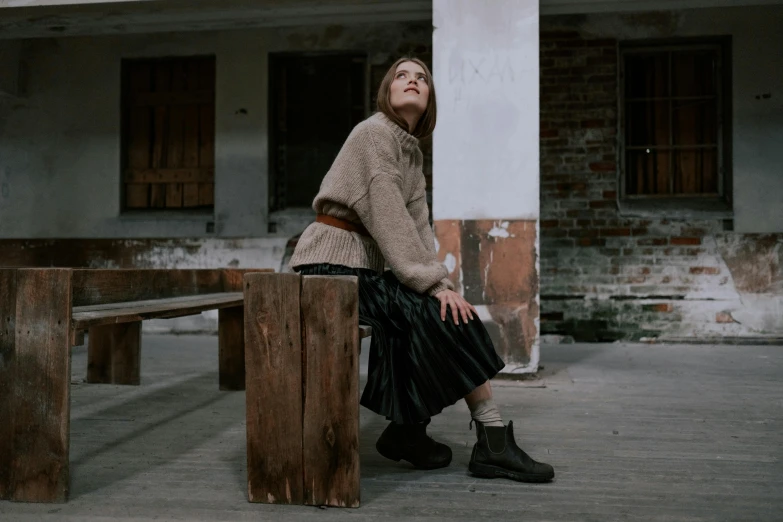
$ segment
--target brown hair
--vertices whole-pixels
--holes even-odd
[[[436,123],[437,109],[436,102],[435,87],[430,70],[424,62],[418,58],[408,57],[402,57],[395,62],[386,73],[380,85],[377,97],[377,109],[399,125],[405,130],[409,131],[407,123],[404,119],[394,112],[391,104],[390,95],[390,87],[395,77],[397,68],[401,63],[408,62],[412,62],[418,64],[425,72],[429,89],[429,94],[426,108],[419,120],[415,128],[411,134],[418,139],[427,138],[433,133]]]

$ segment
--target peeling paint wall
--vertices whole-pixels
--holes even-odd
[[[570,335],[582,341],[655,338],[672,340],[783,336],[783,291],[780,280],[780,253],[783,242],[783,147],[783,59],[780,52],[783,42],[777,21],[783,19],[783,6],[754,8],[546,17],[542,19],[541,76],[541,129],[542,331],[546,334]],[[617,80],[617,47],[619,41],[704,36],[732,36],[733,213],[714,215],[679,208],[678,212],[650,211],[641,216],[618,209]],[[772,93],[768,99],[757,95],[764,92]]]
[[[26,40],[20,52],[28,77],[25,97],[10,99],[0,97],[0,218],[0,238],[91,237],[116,238],[153,237],[263,237],[268,235],[267,76],[267,56],[268,52],[366,50],[370,64],[384,63],[411,42],[430,41],[430,24],[391,24],[357,26],[297,27],[282,29]],[[215,208],[214,215],[179,213],[133,216],[120,214],[120,64],[122,58],[215,54],[217,63]],[[207,223],[214,223],[214,234],[207,232]],[[299,231],[280,230],[281,234],[291,235]]]

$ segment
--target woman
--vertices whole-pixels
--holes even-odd
[[[515,444],[512,422],[505,426],[493,398],[489,381],[503,366],[473,306],[454,291],[445,267],[437,260],[433,234],[429,222],[419,139],[432,134],[436,120],[435,90],[428,67],[419,59],[401,58],[388,70],[378,92],[378,112],[360,124],[351,133],[323,181],[313,204],[318,219],[302,233],[289,265],[302,275],[356,275],[359,282],[359,319],[373,328],[367,384],[360,403],[391,421],[375,445],[380,454],[395,461],[403,459],[424,470],[448,466],[453,455],[449,447],[429,438],[425,431],[431,417],[464,397],[477,427],[477,439],[468,468],[476,475],[490,477],[503,476],[522,481],[538,482],[551,480],[555,473],[550,465],[535,462]],[[383,272],[387,263],[391,270]]]

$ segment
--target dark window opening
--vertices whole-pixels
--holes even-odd
[[[305,208],[310,207],[323,179],[353,127],[367,116],[366,56],[356,54],[286,54],[270,54],[270,148],[270,208],[274,211],[290,208]]]
[[[729,81],[723,43],[701,43],[647,47],[623,47],[621,59],[621,177],[622,193],[626,198],[705,197],[720,198],[728,195],[728,128],[726,124]]]

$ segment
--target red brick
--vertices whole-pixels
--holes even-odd
[[[550,238],[562,238],[567,237],[568,231],[564,229],[560,228],[551,228],[547,229],[543,229],[541,234],[545,237]]]
[[[584,120],[580,123],[582,128],[599,128],[603,127],[608,126],[604,120],[592,119]]]
[[[612,200],[598,200],[594,201],[590,201],[588,206],[592,209],[609,208],[616,208],[616,203]]]
[[[600,230],[600,235],[608,237],[621,236],[630,236],[632,231],[628,228],[605,228]]]
[[[643,276],[630,276],[618,278],[617,282],[620,284],[641,284],[646,282],[647,278]]]
[[[686,236],[703,236],[707,234],[707,230],[703,228],[695,227],[687,227],[682,229],[681,233]]]
[[[673,311],[673,305],[670,303],[661,303],[657,304],[642,305],[643,310],[656,312],[669,313]]]
[[[563,312],[541,312],[540,317],[541,321],[561,321],[565,318]]]
[[[617,191],[603,191],[603,198],[606,199],[612,199],[612,200],[616,199],[617,195]]]
[[[578,229],[573,229],[568,232],[569,237],[598,237],[598,230],[590,228],[576,228]]]
[[[594,162],[589,164],[589,168],[591,172],[615,172],[617,167],[616,168],[616,163],[612,162],[604,161],[606,162]]]
[[[540,137],[543,138],[557,138],[559,135],[559,130],[557,129],[550,129],[548,130],[541,130],[540,133]]]
[[[672,237],[669,242],[673,245],[701,245],[701,239],[696,237]]]
[[[578,240],[578,244],[581,246],[604,246],[607,240],[600,238],[589,238],[585,237]]]
[[[578,183],[557,183],[557,189],[562,192],[577,191],[582,191],[586,190],[587,186],[585,183],[582,182]]]
[[[643,238],[638,240],[637,241],[637,245],[644,246],[663,246],[668,244],[668,238]]]
[[[729,312],[718,312],[716,315],[716,322],[724,324],[728,323],[732,323],[736,322],[732,316]]]
[[[540,227],[543,228],[554,228],[558,226],[558,221],[556,220],[542,220],[540,223]]]
[[[720,273],[720,269],[717,267],[690,267],[689,271],[690,274],[699,275],[703,274],[710,275],[716,275]]]

